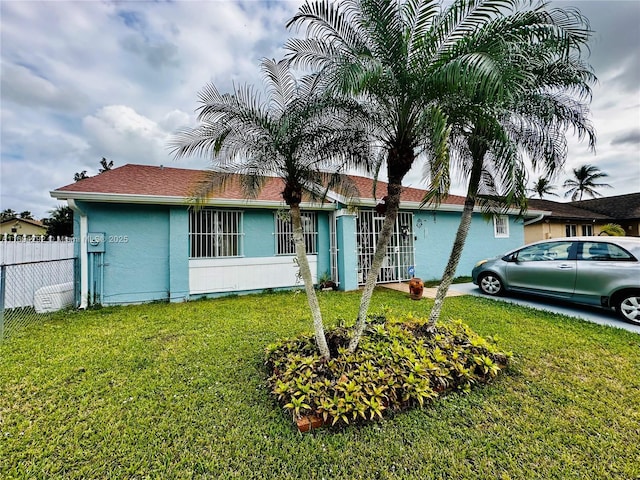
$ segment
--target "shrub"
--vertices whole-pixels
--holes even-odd
[[[510,353],[501,352],[491,338],[482,338],[461,322],[438,323],[433,331],[428,328],[427,319],[415,318],[410,315],[398,318],[378,316],[370,323],[356,353],[348,354],[349,330],[339,326],[327,332],[332,358],[327,362],[322,360],[317,351],[312,334],[281,341],[267,347],[266,363],[269,374],[268,386],[280,405],[292,414],[294,420],[306,417],[319,417],[330,426],[341,426],[353,423],[381,419],[388,414],[414,407],[421,407],[439,396],[452,391],[468,392],[474,385],[491,381],[507,366]]]

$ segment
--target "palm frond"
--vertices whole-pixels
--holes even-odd
[[[264,59],[261,63],[261,67],[265,80],[270,99],[270,110],[280,116],[286,109],[289,102],[295,98],[297,85],[296,80],[292,73],[286,60],[281,60],[277,62],[271,59]]]

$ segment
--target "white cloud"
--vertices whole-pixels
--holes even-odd
[[[1,175],[2,208],[28,209],[41,216],[56,205],[47,192],[71,182],[75,172],[85,170],[94,175],[103,156],[120,166],[127,162],[161,164],[173,163],[166,143],[169,135],[181,126],[193,125],[199,90],[212,81],[222,92],[245,83],[260,85],[259,60],[264,57],[282,58],[284,40],[292,34],[285,29],[286,21],[295,13],[301,1],[208,1],[154,2],[120,1],[85,2],[59,1],[0,2],[2,80]],[[559,1],[559,6],[577,5],[590,17],[595,32],[591,59],[601,84],[594,90],[593,115],[599,138],[597,157],[587,151],[586,147],[571,140],[567,168],[591,162],[611,175],[610,180],[621,192],[638,191],[639,176],[628,164],[640,164],[632,144],[612,141],[640,128],[640,91],[638,87],[640,5],[636,2],[584,1]],[[185,159],[175,165],[183,167],[206,167],[206,160]],[[411,184],[419,185],[420,173],[412,171]],[[464,193],[464,187],[459,185],[454,193]]]
[[[156,122],[137,113],[133,108],[122,105],[110,105],[102,108],[93,115],[86,116],[83,121],[84,130],[93,151],[100,158],[104,156],[110,159],[117,159],[119,163],[131,163],[154,164],[161,163],[166,160],[167,156],[165,147],[168,135]]]

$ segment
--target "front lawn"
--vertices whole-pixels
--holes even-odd
[[[467,395],[454,394],[420,409],[403,412],[383,421],[336,432],[323,429],[302,436],[266,390],[265,345],[311,330],[305,297],[300,293],[280,293],[175,304],[152,304],[63,314],[0,344],[0,478],[343,478],[525,478],[640,478],[640,335],[476,297],[453,297],[446,302],[442,318],[461,319],[480,335],[497,337],[499,347],[513,352],[510,369],[492,384],[474,389]],[[359,293],[322,292],[319,297],[328,324],[356,317]],[[431,300],[410,301],[404,293],[381,289],[373,297],[372,314],[388,306],[397,312],[405,310],[427,315]]]

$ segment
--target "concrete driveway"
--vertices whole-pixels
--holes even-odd
[[[498,301],[508,302],[560,314],[585,320],[602,325],[606,325],[627,330],[635,333],[640,334],[640,326],[625,322],[618,317],[614,310],[610,310],[602,309],[595,307],[574,304],[558,300],[542,298],[528,295],[514,294],[508,294],[507,296],[493,297],[483,294],[478,287],[474,283],[452,284],[450,289],[458,293],[473,295],[491,299]]]
[[[622,321],[613,310],[602,309],[595,307],[574,304],[553,299],[542,298],[528,295],[512,294],[505,296],[493,297],[483,294],[475,284],[471,283],[452,284],[446,296],[472,295],[489,299],[496,301],[507,302],[573,317],[599,324],[627,330],[634,333],[640,334],[640,325],[636,325]],[[385,287],[404,292],[409,293],[408,283],[391,283],[380,285]],[[424,288],[423,297],[430,298],[435,298],[436,288]]]

